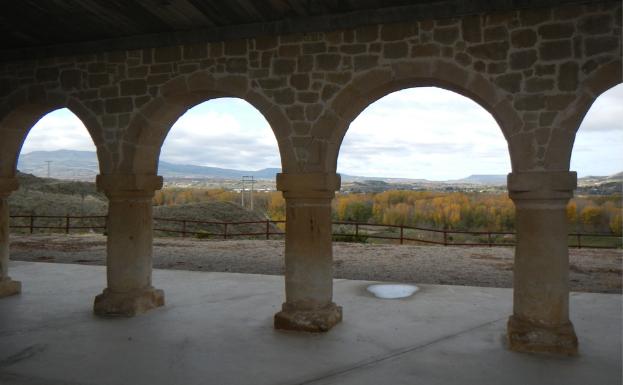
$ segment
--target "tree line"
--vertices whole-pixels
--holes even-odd
[[[393,190],[377,193],[361,193],[337,194],[333,202],[333,219],[337,221],[346,221],[427,227],[452,230],[494,231],[514,231],[515,217],[514,205],[506,193],[445,192],[399,190]],[[607,196],[596,196],[590,195],[573,198],[567,207],[567,214],[571,232],[608,233],[621,235],[623,226],[621,193]],[[239,192],[224,189],[169,188],[156,192],[154,205],[175,205],[208,201],[227,201],[241,204],[241,197]],[[254,197],[254,208],[273,220],[285,220],[285,202],[280,192],[255,192]]]

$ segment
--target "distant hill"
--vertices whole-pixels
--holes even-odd
[[[457,180],[447,181],[447,183],[469,183],[487,185],[506,185],[507,181],[507,175],[470,175],[469,177]],[[607,183],[619,183],[623,182],[623,171],[615,174],[607,176],[589,176],[578,178],[578,186],[599,185]]]
[[[578,187],[576,191],[577,195],[585,194],[596,195],[600,195],[623,194],[623,171],[609,176],[589,176],[578,179]]]
[[[20,155],[18,165],[20,171],[40,177],[46,177],[48,170],[46,161],[50,161],[50,176],[58,179],[92,181],[100,171],[95,152],[66,150],[56,151],[37,151]],[[173,179],[209,179],[240,180],[242,176],[252,176],[256,179],[273,181],[277,173],[282,171],[278,168],[267,168],[256,170],[239,170],[223,168],[178,164],[161,161],[159,165],[159,175]],[[410,189],[409,185],[417,185],[422,188],[444,185],[505,186],[507,175],[501,175],[475,174],[462,179],[443,181],[434,181],[422,179],[354,176],[345,174],[341,174],[343,184],[348,183],[369,185],[377,182],[390,183],[389,189],[405,188]],[[600,185],[606,183],[621,183],[623,179],[623,172],[608,176],[591,176],[579,178],[578,185],[583,187]]]
[[[190,165],[184,165],[176,164],[160,161],[158,171],[160,176],[175,178],[209,178],[232,179],[239,179],[243,176],[252,176],[256,179],[274,179],[276,174],[282,171],[278,168],[267,168],[254,171],[250,171],[230,169]]]
[[[437,183],[425,179],[407,178],[385,177],[379,176],[375,177],[350,175],[342,173],[340,173],[341,178],[342,182],[365,183],[377,182],[390,183]]]
[[[623,172],[620,172],[609,176],[589,176],[583,177],[578,179],[578,186],[589,186],[598,185],[606,183],[623,183]]]
[[[20,171],[42,177],[47,176],[48,168],[47,161],[51,161],[50,166],[50,177],[59,179],[76,180],[94,180],[99,171],[99,166],[95,152],[66,150],[57,150],[55,151],[36,151],[20,155],[17,166]],[[276,173],[280,172],[280,168],[266,168],[258,170],[241,170],[191,165],[183,165],[160,161],[159,166],[159,175],[168,178],[206,178],[239,179],[243,176],[252,176],[256,179],[274,179]]]
[[[441,184],[454,185],[462,185],[466,184],[498,186],[499,185],[506,185],[507,175],[471,175],[465,178],[453,180],[438,181],[423,179],[397,178],[373,177],[346,176],[342,174],[342,181],[347,182],[351,182],[357,184],[371,184],[376,183],[396,185],[410,185],[415,184],[424,186],[429,185],[437,185]]]
[[[48,174],[48,165],[47,161],[50,161],[50,176],[54,178],[76,180],[94,180],[99,171],[96,153],[87,151],[61,150],[55,151],[37,151],[19,155],[17,168],[22,172],[40,177],[46,177]]]
[[[454,181],[448,181],[450,182],[454,182],[469,183],[487,185],[506,185],[507,181],[507,175],[494,175],[496,174],[488,175],[471,175],[466,178]]]

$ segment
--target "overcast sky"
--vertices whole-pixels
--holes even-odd
[[[345,137],[338,161],[338,172],[351,175],[420,178],[435,180],[457,179],[473,174],[505,174],[511,171],[507,146],[501,131],[490,114],[474,102],[453,92],[430,87],[409,89],[393,93],[372,104],[353,121]],[[168,162],[250,170],[280,166],[276,140],[264,117],[249,104],[239,99],[223,98],[203,103],[190,110],[175,123],[166,140],[160,158]],[[571,167],[581,175],[609,175],[623,170],[623,85],[619,85],[601,96],[592,107],[585,119],[576,138]],[[95,147],[81,121],[65,108],[46,115],[31,129],[21,153],[43,150],[67,149],[95,151]]]

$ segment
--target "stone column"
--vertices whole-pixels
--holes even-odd
[[[286,299],[281,311],[275,315],[274,324],[276,329],[282,329],[313,332],[327,331],[342,320],[342,308],[332,302],[333,283],[332,233],[331,202],[340,185],[340,176],[336,174],[315,173],[301,174],[282,173],[277,175],[277,189],[283,192],[286,203],[285,277]]]
[[[164,292],[152,287],[152,200],[155,190],[162,188],[162,178],[154,175],[98,175],[97,180],[98,189],[106,194],[109,200],[107,227],[107,288],[95,298],[94,307],[95,314],[103,316],[133,316],[164,305]]]
[[[516,207],[516,222],[517,240],[514,265],[514,292],[513,313],[508,322],[508,342],[511,350],[527,352],[545,352],[569,355],[576,355],[578,344],[574,329],[569,319],[569,269],[568,246],[568,223],[566,215],[566,206],[577,184],[577,176],[575,172],[542,171],[538,172],[515,172],[508,175],[508,192]]]
[[[9,225],[9,208],[7,200],[12,191],[17,190],[18,186],[18,182],[16,178],[8,178],[0,177],[0,298],[1,298],[21,293],[21,282],[12,280],[8,275],[9,251],[9,236],[10,232]]]

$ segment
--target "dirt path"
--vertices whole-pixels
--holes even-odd
[[[334,265],[336,278],[440,284],[503,287],[512,287],[513,248],[457,247],[334,243]],[[265,274],[283,275],[283,241],[250,240],[224,241],[170,238],[156,238],[154,242],[154,268]],[[11,256],[13,260],[103,265],[105,260],[106,237],[99,235],[12,235]],[[621,293],[623,250],[570,249],[570,278],[572,291]]]

